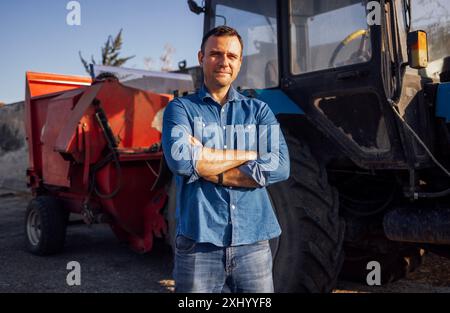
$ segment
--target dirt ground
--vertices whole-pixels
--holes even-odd
[[[340,281],[337,287],[334,291],[336,293],[352,293],[356,292],[375,293],[450,293],[450,260],[428,252],[424,257],[424,261],[422,265],[407,277],[396,282],[380,286],[372,286],[357,284],[352,282]]]
[[[72,226],[68,229],[65,250],[60,255],[49,257],[38,257],[30,254],[24,250],[23,216],[30,196],[26,191],[21,193],[0,189],[0,292],[169,292],[173,291],[172,268],[172,255],[169,247],[161,241],[156,242],[151,253],[140,255],[132,251],[126,246],[119,244],[107,225],[95,225],[89,228],[85,225]],[[424,256],[424,264],[406,278],[383,286],[368,286],[340,280],[334,293],[423,293],[450,293],[450,260],[430,253]],[[81,286],[67,286],[66,277],[69,271],[66,269],[67,263],[74,260],[81,264]]]
[[[170,248],[162,242],[156,242],[152,251],[146,254],[139,254],[134,252],[125,245],[120,244],[112,232],[109,226],[102,224],[89,227],[85,224],[68,227],[64,252],[53,256],[41,257],[32,255],[25,250],[24,239],[24,214],[30,198],[29,194],[0,190],[0,293],[21,292],[31,293],[51,292],[74,293],[85,292],[136,292],[153,293],[170,291],[172,270],[172,258]],[[79,262],[81,269],[81,286],[69,286],[66,281],[69,271],[66,264],[71,261]]]

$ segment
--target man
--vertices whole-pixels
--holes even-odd
[[[238,75],[242,63],[243,45],[240,35],[231,27],[221,26],[210,31],[204,37],[197,57],[204,73],[204,84],[196,94],[174,99],[167,105],[163,120],[163,149],[168,166],[175,175],[177,196],[176,201],[177,236],[175,242],[175,253],[174,276],[176,284],[176,292],[221,292],[226,284],[232,292],[273,292],[272,267],[272,257],[268,240],[280,235],[281,231],[265,186],[289,178],[289,158],[285,140],[274,115],[266,104],[258,100],[248,98],[238,93],[231,85]]]

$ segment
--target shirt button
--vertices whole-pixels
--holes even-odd
[[[224,108],[223,109],[222,107],[221,112],[224,112]]]
[[[235,208],[235,205],[231,205],[231,207],[234,211]]]
[[[226,126],[223,126],[224,131],[226,128]]]
[[[203,123],[203,127],[207,126],[205,124],[205,123]]]
[[[231,186],[228,188],[233,189],[233,187]]]
[[[227,147],[227,145],[224,145],[224,149],[228,148]]]

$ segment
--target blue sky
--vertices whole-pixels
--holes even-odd
[[[126,67],[145,69],[144,58],[153,58],[153,69],[158,70],[161,65],[159,58],[163,53],[165,44],[170,44],[175,50],[172,65],[176,69],[178,61],[187,59],[187,66],[197,66],[196,56],[203,32],[203,15],[195,15],[189,11],[186,0],[78,0],[81,6],[81,26],[67,26],[66,18],[69,11],[65,7],[71,0],[0,0],[0,102],[10,103],[23,100],[25,88],[25,71],[32,71],[80,75],[87,75],[78,57],[78,51],[82,52],[85,58],[90,59],[91,53],[100,63],[100,49],[109,35],[115,35],[122,27],[124,43],[121,56],[135,55],[135,58],[125,63]],[[413,18],[419,18],[420,24],[439,23],[449,23],[450,0],[413,0]],[[202,0],[196,0],[200,4]],[[245,21],[237,21],[241,24]]]
[[[70,10],[65,9],[69,0],[9,0],[0,2],[0,102],[10,103],[24,99],[25,81],[25,71],[34,71],[81,75],[87,75],[78,57],[78,51],[82,51],[84,57],[90,59],[92,53],[96,61],[100,61],[100,48],[110,34],[115,35],[123,27],[123,56],[135,55],[135,58],[127,62],[124,66],[141,69],[145,68],[144,58],[151,57],[154,61],[154,68],[159,69],[161,65],[159,59],[163,53],[165,44],[170,44],[175,50],[172,63],[174,68],[180,60],[186,59],[188,67],[197,65],[196,56],[203,32],[203,15],[195,15],[189,11],[186,0],[78,0],[81,6],[81,26],[68,26],[65,19]]]

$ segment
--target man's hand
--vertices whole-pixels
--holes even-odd
[[[223,186],[254,188],[260,187],[261,186],[250,177],[246,175],[236,168],[233,168],[223,173]],[[202,177],[206,180],[216,184],[218,183],[218,175],[211,175],[213,176],[208,176]]]
[[[197,163],[196,169],[199,175],[203,177],[210,176],[214,176],[224,172],[228,170],[239,166],[248,161],[257,159],[257,154],[255,151],[237,150],[227,150],[207,148],[203,147],[201,143],[194,136],[190,136],[189,140],[190,144],[202,146],[201,153],[199,159]]]
[[[220,181],[219,180],[218,175],[213,175],[209,176],[204,176],[203,178],[208,181],[216,184]]]
[[[198,145],[203,146],[202,144],[198,139],[193,136],[188,136],[190,137],[189,140],[190,144],[194,145]]]

